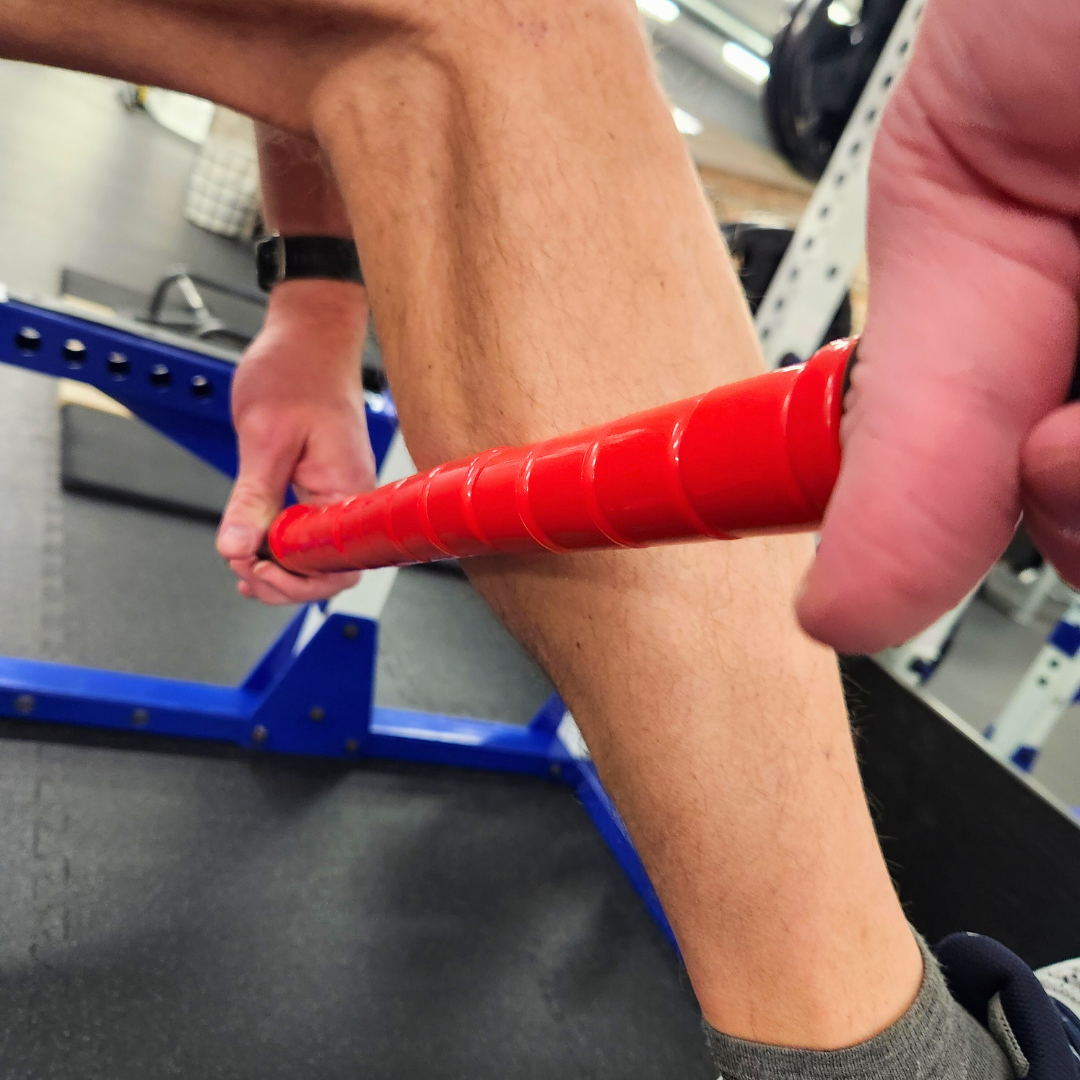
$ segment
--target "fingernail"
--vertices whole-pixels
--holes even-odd
[[[226,558],[232,558],[239,557],[253,553],[258,543],[258,537],[252,529],[242,526],[230,525],[221,530],[217,543],[219,552]]]

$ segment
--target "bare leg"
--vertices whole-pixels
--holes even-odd
[[[570,5],[538,0],[490,7],[484,21],[429,36],[422,50],[388,49],[330,80],[315,105],[316,124],[351,206],[381,336],[409,447],[421,468],[490,445],[536,439],[692,393],[761,369],[755,338],[717,232],[657,86],[629,3]],[[722,1031],[756,1040],[819,1048],[847,1046],[878,1032],[902,1014],[917,992],[922,963],[884,867],[861,789],[834,658],[801,634],[789,608],[811,550],[808,539],[784,538],[733,544],[477,565],[472,578],[508,625],[539,657],[572,707],[658,888],[707,1019]]]

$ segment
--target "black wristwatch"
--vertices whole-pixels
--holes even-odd
[[[274,234],[256,244],[256,257],[258,284],[267,293],[278,283],[289,280],[319,278],[364,284],[355,244],[351,239],[326,236],[283,236]]]

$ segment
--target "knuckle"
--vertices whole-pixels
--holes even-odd
[[[241,516],[245,517],[265,512],[268,505],[277,501],[269,491],[267,485],[249,479],[237,480],[232,490],[222,520],[226,522]]]

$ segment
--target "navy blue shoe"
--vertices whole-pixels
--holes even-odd
[[[989,1029],[1008,1057],[1018,1080],[1080,1080],[1080,961],[1067,961],[1035,973],[1007,948],[993,939],[973,934],[954,934],[944,939],[933,950],[941,964],[950,989],[957,1001],[980,1023]]]

